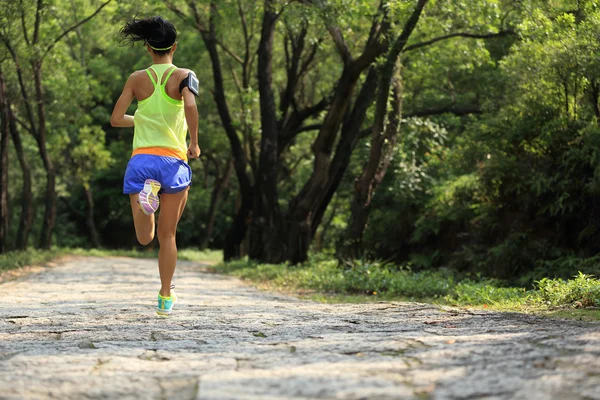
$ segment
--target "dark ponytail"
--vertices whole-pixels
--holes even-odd
[[[173,24],[159,16],[149,18],[139,19],[134,18],[131,22],[127,22],[125,26],[120,30],[121,44],[126,45],[134,42],[141,41],[150,45],[154,52],[160,55],[166,54],[170,50],[155,50],[171,48],[176,41],[177,37],[177,32]]]

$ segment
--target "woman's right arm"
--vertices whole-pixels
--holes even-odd
[[[133,73],[127,81],[125,85],[121,95],[116,103],[110,120],[111,126],[116,127],[134,127],[134,117],[130,115],[125,114],[129,106],[135,97],[133,89]]]

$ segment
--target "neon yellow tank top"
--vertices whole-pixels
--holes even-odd
[[[154,86],[154,91],[151,96],[138,102],[138,108],[134,115],[134,125],[133,154],[150,154],[174,156],[187,161],[187,123],[185,117],[183,100],[175,100],[167,95],[165,88],[167,81],[176,68],[173,64],[154,64],[146,70]],[[149,69],[154,71],[160,83],[156,82]],[[163,80],[163,75],[170,67],[171,69]]]

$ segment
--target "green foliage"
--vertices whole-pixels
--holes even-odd
[[[377,262],[359,261],[354,262],[346,268],[339,268],[335,260],[325,259],[312,261],[298,266],[265,264],[257,264],[242,260],[223,264],[216,267],[218,271],[229,273],[242,278],[260,282],[268,282],[279,288],[296,288],[313,290],[324,293],[333,293],[394,296],[406,298],[440,298],[448,293],[452,285],[453,279],[438,272],[428,271],[417,273],[411,272],[409,268],[399,268],[393,265],[388,265]]]
[[[575,278],[567,281],[560,279],[553,279],[545,278],[537,282],[538,294],[536,301],[552,306],[560,306],[589,307],[600,307],[600,281],[590,276],[580,272]]]
[[[502,287],[499,282],[492,280],[475,281],[467,279],[458,283],[454,288],[453,293],[447,296],[446,300],[452,304],[465,305],[500,305],[504,304],[519,305],[524,305],[527,298],[526,288],[506,287]]]
[[[0,272],[1,272],[26,266],[31,266],[43,264],[52,260],[63,254],[62,250],[58,249],[54,249],[50,251],[30,250],[25,252],[21,251],[11,251],[0,255]]]
[[[458,302],[518,296],[484,280],[457,285],[459,275],[505,278],[517,286],[528,287],[545,277],[567,279],[577,271],[599,275],[600,227],[600,139],[598,100],[600,85],[600,7],[592,0],[530,0],[515,2],[488,0],[430,0],[400,62],[405,116],[391,165],[372,202],[370,220],[362,241],[368,256],[342,270],[323,260],[318,273],[305,275],[293,266],[260,266],[256,269],[283,284],[290,277],[315,290],[361,294],[382,293],[420,297],[455,296]],[[96,226],[106,248],[136,248],[128,197],[121,194],[122,176],[131,153],[132,130],[109,127],[110,113],[128,75],[150,63],[143,45],[119,48],[117,33],[123,21],[132,17],[160,14],[173,21],[180,32],[176,64],[195,70],[200,80],[200,143],[206,157],[192,164],[194,183],[178,233],[180,247],[198,246],[206,226],[212,189],[231,154],[213,99],[213,78],[209,57],[190,13],[180,18],[161,1],[138,2],[125,0],[112,3],[93,19],[62,38],[45,58],[42,78],[47,110],[48,145],[57,173],[58,211],[54,242],[63,247],[89,247],[89,228],[86,223],[86,188],[93,192]],[[295,109],[302,110],[331,95],[344,68],[328,29],[338,27],[354,58],[362,53],[380,2],[339,0],[304,2],[276,1],[275,8],[280,13],[273,44],[273,92],[284,95],[289,71],[292,37],[307,28],[301,65],[316,50],[297,89]],[[256,166],[260,143],[260,101],[253,58],[246,77],[237,58],[254,54],[260,35],[262,2],[222,0],[214,17],[227,101],[247,158]],[[340,234],[348,222],[354,180],[361,172],[370,151],[368,140],[361,140],[353,154],[351,164],[318,229],[314,249],[333,255]],[[314,168],[313,144],[319,129],[300,133],[280,155],[281,179],[278,188],[282,211],[301,190]],[[36,1],[4,2],[0,7],[1,33],[10,39],[24,69],[26,89],[35,93],[30,62],[37,50],[26,44],[32,38]],[[46,45],[102,3],[90,0],[58,1],[44,1],[39,39]],[[233,177],[220,202],[211,247],[221,248],[239,201],[237,180]],[[34,208],[43,209],[45,179],[35,139],[19,125],[33,177]],[[20,210],[22,176],[11,145],[9,176],[10,239],[14,242]],[[2,63],[13,107],[21,122],[28,120],[11,56],[2,42]],[[413,9],[414,2],[391,0],[384,2],[396,35]],[[411,49],[415,45],[461,31],[481,35],[510,31],[514,33],[483,40],[459,36]],[[208,22],[210,0],[193,1],[201,21]],[[41,228],[41,212],[36,213],[31,243]],[[239,5],[244,13],[249,42],[246,49]],[[411,267],[412,271],[372,260],[380,259]],[[304,124],[320,126],[323,112]],[[372,125],[373,109],[368,109],[364,129]],[[189,2],[175,0],[170,3],[186,11]]]
[[[312,293],[314,298],[357,301],[368,301],[373,299],[425,301],[462,306],[476,306],[503,310],[526,311],[530,310],[541,311],[558,308],[582,308],[600,305],[600,280],[581,273],[572,279],[566,280],[544,278],[538,282],[529,290],[523,287],[506,286],[506,282],[493,279],[479,278],[473,279],[460,277],[448,270],[414,272],[409,268],[386,263],[357,260],[343,267],[339,266],[336,261],[320,257],[298,266],[263,264],[259,264],[245,260],[241,260],[217,265],[212,267],[217,271],[237,276],[250,281],[278,289],[303,293]]]
[[[494,30],[494,17],[504,20],[502,29],[514,29],[518,35],[482,42],[460,51],[443,41],[407,54],[403,67],[408,114],[415,109],[433,109],[446,102],[447,93],[451,93],[454,105],[468,104],[474,97],[483,111],[480,115],[462,118],[441,114],[430,119],[446,131],[441,142],[403,139],[393,172],[383,183],[374,201],[371,223],[365,235],[372,256],[411,262],[416,269],[445,267],[507,279],[526,286],[543,277],[571,277],[576,270],[597,274],[595,254],[600,250],[599,163],[598,97],[600,66],[597,60],[600,9],[595,2],[532,2],[519,3],[510,13],[503,14],[500,3],[479,2],[482,8],[470,16],[467,12],[452,21],[457,26]],[[460,4],[453,2],[437,2],[428,11],[428,17],[440,18],[450,10],[459,10]],[[401,153],[414,147],[410,143],[418,143],[411,163],[406,163]],[[440,35],[446,27],[421,25],[419,29]],[[403,136],[408,139],[416,127],[408,120],[403,129]],[[420,171],[419,185],[410,184],[413,171]],[[462,39],[455,38],[453,44],[463,46]]]

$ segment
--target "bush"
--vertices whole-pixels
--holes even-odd
[[[313,260],[297,266],[268,264],[259,264],[244,260],[224,264],[214,267],[219,271],[235,275],[256,282],[267,283],[281,289],[311,290],[325,295],[374,296],[389,299],[432,301],[446,304],[480,306],[484,305],[502,309],[522,310],[525,308],[546,309],[550,307],[583,307],[600,306],[600,280],[582,273],[570,280],[552,279],[541,279],[530,291],[523,287],[507,287],[505,282],[494,279],[460,279],[450,270],[430,270],[414,272],[408,265],[400,266],[376,261],[356,260],[340,267],[335,260]]]
[[[575,278],[567,281],[560,279],[551,279],[545,278],[537,282],[537,295],[535,300],[546,305],[555,306],[562,306],[585,307],[600,306],[600,280],[580,272]]]
[[[499,282],[490,280],[479,282],[468,280],[464,280],[457,284],[453,289],[453,294],[446,297],[447,301],[454,304],[467,305],[480,305],[519,304],[523,304],[527,298],[527,293],[525,288],[509,287],[505,287],[499,286]]]

